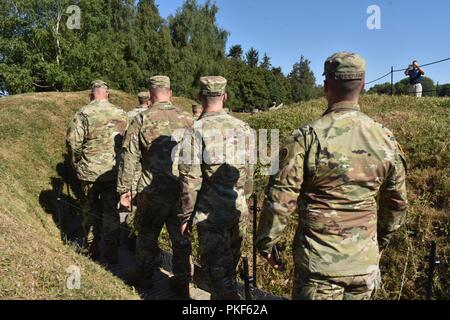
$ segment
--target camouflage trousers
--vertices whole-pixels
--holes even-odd
[[[119,240],[119,222],[120,220],[118,208],[117,208],[119,197],[116,191],[116,182],[90,182],[82,181],[81,186],[83,194],[82,204],[83,226],[85,241],[84,247],[87,248],[91,246],[99,246],[102,236],[106,246],[117,247]]]
[[[132,207],[130,212],[127,212],[126,218],[125,219],[125,223],[130,231],[130,235],[134,234],[135,232],[134,228],[134,224],[137,208],[137,197],[133,197],[131,201],[132,201]]]
[[[243,225],[237,224],[227,229],[222,229],[198,226],[197,228],[198,232],[199,249],[201,264],[209,277],[209,285],[211,293],[211,300],[240,300],[237,288],[236,271],[241,255],[241,248],[244,235]]]
[[[173,271],[176,281],[181,284],[186,284],[190,282],[191,278],[191,267],[190,258],[192,250],[190,239],[181,235],[181,224],[177,216],[180,204],[179,200],[169,200],[153,195],[142,193],[138,197],[138,205],[134,222],[134,226],[137,233],[136,250],[136,266],[138,271],[146,277],[151,277],[156,269],[161,265],[161,261],[159,243],[158,239],[165,224],[169,235],[172,247],[173,255],[172,259]]]
[[[295,270],[293,291],[292,295],[294,300],[370,300],[374,291],[378,285],[379,278],[374,274],[339,277],[329,277],[310,273],[303,268],[296,267]]]

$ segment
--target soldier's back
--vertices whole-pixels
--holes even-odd
[[[229,226],[239,222],[248,212],[246,200],[245,187],[251,173],[249,170],[250,150],[249,140],[252,133],[248,124],[222,111],[223,112],[204,114],[195,124],[195,130],[201,129],[204,151],[202,164],[203,180],[203,186],[198,206],[199,212],[196,217],[197,220],[203,220],[202,213],[209,215],[205,223],[220,226]]]
[[[377,222],[377,197],[384,181],[399,155],[398,146],[391,132],[360,111],[358,106],[349,109],[343,108],[330,112],[304,129],[303,134],[313,134],[315,142],[307,155],[305,171],[305,180],[300,199],[301,217],[303,217],[303,235],[299,241],[308,243],[308,260],[304,261],[312,272],[335,276],[343,276],[370,273],[370,267],[378,265]]]
[[[95,181],[98,179],[106,181],[113,181],[117,172],[118,157],[120,153],[123,136],[127,128],[127,118],[126,114],[121,108],[117,107],[105,100],[92,102],[88,105],[80,109],[79,113],[83,120],[86,134],[82,152],[82,157],[78,167],[79,174],[87,181]]]
[[[184,112],[170,103],[156,103],[152,108],[140,114],[137,119],[140,123],[140,132],[139,137],[140,141],[142,158],[141,162],[143,171],[142,182],[145,186],[144,192],[163,194],[168,190],[172,190],[179,184],[178,179],[178,171],[174,162],[174,150],[182,138],[186,129],[190,129],[193,124],[193,118],[188,113]]]

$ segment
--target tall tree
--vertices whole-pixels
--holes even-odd
[[[315,77],[310,67],[310,61],[302,55],[299,62],[294,64],[293,68],[291,72],[288,77],[291,85],[292,98],[294,102],[305,101],[314,98],[316,93],[315,86]]]
[[[246,61],[247,65],[253,68],[257,67],[259,62],[259,52],[253,47],[249,49],[249,50],[246,54]]]
[[[186,0],[183,5],[174,16],[169,17],[169,26],[172,38],[173,45],[178,51],[176,60],[173,65],[171,74],[174,80],[174,89],[177,94],[182,94],[194,97],[197,91],[198,78],[203,75],[223,73],[223,62],[225,58],[225,49],[228,33],[218,26],[216,16],[219,8],[209,0],[205,4],[201,5],[195,0]]]
[[[241,61],[243,56],[244,52],[241,45],[232,45],[234,46],[230,47],[229,52],[227,56],[233,60],[237,61]]]
[[[265,53],[263,57],[261,62],[260,67],[266,70],[270,70],[272,66],[271,62],[271,58]]]

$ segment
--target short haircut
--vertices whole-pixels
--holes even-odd
[[[172,89],[165,87],[158,87],[154,88],[150,88],[150,93],[156,95],[162,94],[166,94]]]
[[[109,92],[109,88],[101,87],[93,87],[91,91],[93,93],[94,93],[100,90],[105,90],[108,94]]]
[[[361,92],[361,88],[363,83],[364,83],[364,79],[350,80],[337,80],[331,77],[327,79],[328,87],[332,94],[339,98],[344,99],[352,99],[358,96]]]
[[[216,96],[209,96],[201,95],[205,100],[207,104],[214,104],[218,103],[222,100],[223,96],[224,95]]]

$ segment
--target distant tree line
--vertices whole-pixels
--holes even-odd
[[[224,75],[229,81],[229,106],[235,109],[267,108],[274,104],[296,102],[317,97],[322,94],[322,89],[316,86],[315,78],[310,68],[310,61],[302,56],[286,76],[280,68],[272,66],[270,57],[265,53],[261,58],[259,52],[253,48],[245,52],[240,45],[234,45],[226,53],[226,46],[229,33],[217,25],[218,6],[209,1],[202,5],[195,0],[186,0],[181,7],[167,19],[161,18],[155,0],[3,0],[0,9],[0,90],[13,94],[38,91],[71,91],[88,89],[92,79],[100,78],[109,82],[113,88],[132,93],[147,87],[147,79],[154,74],[166,74],[171,77],[175,94],[195,98],[198,91],[198,78],[203,75]],[[80,29],[69,29],[66,23],[73,13],[65,11],[70,5],[77,5],[81,10]]]
[[[450,97],[450,84],[445,84],[439,85],[434,82],[431,78],[427,77],[422,77],[422,84],[423,96],[438,96],[442,97],[446,96]],[[409,77],[395,83],[393,90],[394,95],[409,95]],[[384,83],[375,85],[368,90],[368,93],[383,94],[391,94],[391,83],[388,82]]]

